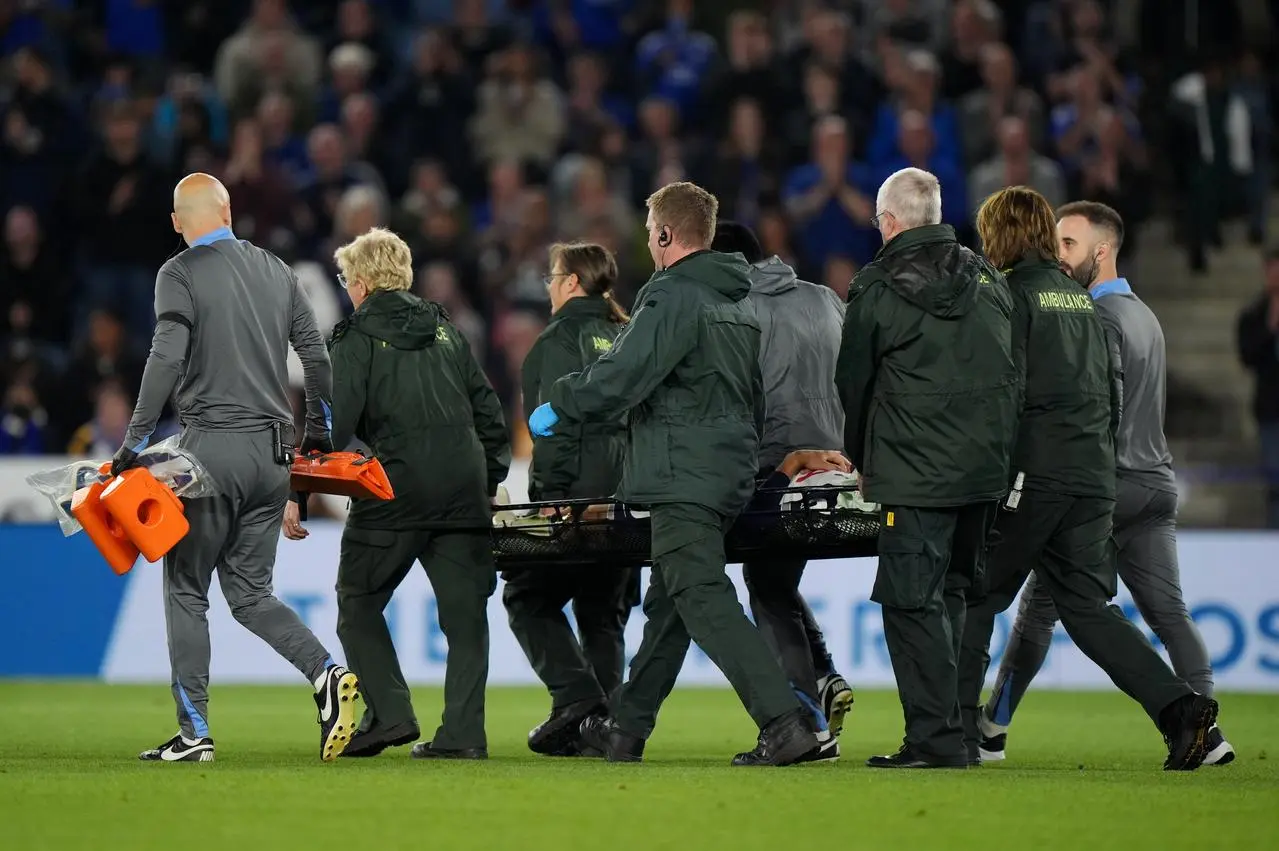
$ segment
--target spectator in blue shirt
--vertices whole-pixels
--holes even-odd
[[[957,231],[962,231],[969,226],[965,174],[962,168],[937,153],[932,127],[928,119],[920,112],[911,110],[901,114],[898,121],[899,129],[898,150],[902,153],[877,166],[875,184],[882,185],[890,175],[904,168],[914,167],[933,173],[938,179],[942,188],[942,221],[955,227]]]
[[[159,161],[169,164],[180,164],[177,153],[180,137],[180,123],[183,105],[187,103],[198,103],[207,117],[209,142],[220,149],[229,141],[228,114],[215,90],[198,75],[182,73],[171,75],[164,95],[157,101],[150,130],[151,141],[149,147]]]
[[[868,224],[874,213],[874,187],[871,172],[866,166],[850,159],[851,141],[847,122],[839,116],[828,116],[819,120],[813,132],[812,154],[813,161],[792,171],[785,184],[783,198],[789,216],[798,236],[802,276],[811,280],[820,278],[828,257],[835,255],[851,256],[860,266],[869,261],[876,251],[876,231]]]
[[[582,49],[608,54],[625,47],[631,22],[629,17],[637,4],[632,0],[568,0],[568,2],[540,2],[535,4],[532,20],[535,35],[539,41],[549,47],[557,47],[566,54]]]
[[[105,0],[107,49],[115,53],[138,57],[159,58],[165,51],[165,25],[162,5],[154,0]]]
[[[1111,115],[1117,112],[1134,143],[1139,143],[1141,138],[1140,127],[1132,114],[1121,107],[1111,107],[1104,100],[1101,80],[1092,68],[1080,65],[1071,75],[1071,100],[1054,108],[1050,117],[1050,133],[1056,147],[1058,157],[1069,177],[1077,176],[1086,157],[1095,153],[1099,147],[1099,137],[1108,125]]]
[[[259,102],[256,112],[256,117],[262,133],[265,158],[268,163],[280,169],[295,189],[307,180],[310,170],[310,162],[304,137],[294,132],[294,114],[292,102],[283,92],[274,90],[266,93]]]
[[[665,28],[648,33],[638,44],[636,67],[642,89],[646,94],[661,96],[675,102],[686,117],[698,103],[703,79],[715,60],[717,52],[714,40],[705,33],[688,29],[693,6],[690,0],[670,0]]]
[[[962,138],[957,113],[951,105],[938,100],[940,66],[934,56],[926,51],[914,50],[902,56],[900,70],[890,74],[889,84],[893,91],[892,99],[879,107],[868,155],[869,163],[879,171],[885,170],[890,162],[896,161],[903,153],[900,148],[900,116],[907,111],[917,111],[927,118],[933,131],[935,157],[956,169],[963,168]]]

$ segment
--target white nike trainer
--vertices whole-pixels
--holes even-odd
[[[210,738],[188,739],[179,734],[156,748],[144,751],[139,754],[139,759],[143,761],[170,762],[214,762],[214,741]]]

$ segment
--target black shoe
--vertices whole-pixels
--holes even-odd
[[[584,755],[587,749],[597,752],[610,762],[641,762],[645,745],[645,740],[627,733],[619,728],[612,718],[596,715],[590,715],[579,725]]]
[[[838,738],[828,730],[817,734],[818,747],[801,756],[794,764],[826,762],[835,762],[839,760],[840,752]]]
[[[983,735],[978,752],[978,759],[982,762],[988,761],[992,762],[1003,761],[1006,757],[1005,753],[1006,747],[1006,733],[990,736]]]
[[[1168,755],[1164,764],[1164,770],[1193,771],[1202,764],[1208,751],[1209,734],[1214,726],[1218,711],[1217,701],[1196,693],[1181,697],[1163,709],[1159,719],[1159,727],[1168,748]]]
[[[1236,754],[1232,746],[1225,738],[1218,726],[1214,724],[1207,734],[1206,753],[1203,761],[1204,765],[1225,765],[1235,760]]]
[[[812,715],[807,709],[795,709],[776,718],[760,731],[756,747],[751,751],[737,754],[732,761],[732,766],[784,766],[803,761],[812,761],[817,758],[811,755],[821,749],[813,726]]]
[[[207,737],[189,740],[179,734],[156,748],[141,752],[138,757],[141,761],[186,762],[214,762],[214,741]]]
[[[867,767],[890,769],[967,769],[971,763],[966,755],[957,761],[945,760],[921,753],[904,744],[896,754],[870,757],[866,763]]]
[[[411,755],[412,759],[443,759],[466,760],[488,760],[488,753],[486,748],[471,748],[449,749],[434,747],[431,742],[420,742],[412,748]]]
[[[320,754],[322,761],[328,762],[337,758],[345,749],[356,731],[355,714],[355,702],[360,699],[359,682],[355,674],[343,666],[331,665],[327,669],[314,696],[318,712],[318,722],[321,728],[321,741]]]
[[[845,679],[836,672],[818,680],[819,699],[831,733],[837,737],[841,734],[847,714],[854,703],[854,694]]]
[[[387,748],[400,746],[414,742],[420,738],[420,731],[417,725],[412,723],[403,723],[387,728],[375,727],[369,730],[357,732],[350,740],[341,756],[352,758],[363,758],[377,756]]]
[[[573,756],[580,754],[581,724],[588,716],[597,715],[603,717],[607,715],[607,709],[599,699],[588,699],[552,709],[551,713],[547,720],[530,732],[528,736],[528,747],[532,752],[552,756]]]

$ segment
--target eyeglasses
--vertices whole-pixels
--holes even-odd
[[[550,273],[542,278],[545,287],[549,289],[554,279],[558,277],[568,277],[575,273]]]
[[[869,220],[870,225],[875,229],[879,229],[885,216],[895,216],[891,211],[881,211],[872,216]]]
[[[349,284],[344,274],[340,273],[337,276],[338,282],[342,289],[349,289]]]

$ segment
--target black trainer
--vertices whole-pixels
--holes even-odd
[[[817,757],[812,755],[821,749],[813,727],[812,714],[806,709],[801,708],[790,711],[775,719],[760,731],[756,747],[751,751],[737,754],[730,763],[734,766],[784,766],[804,761],[814,761]]]
[[[890,755],[872,756],[867,760],[866,765],[871,768],[894,769],[969,769],[970,762],[966,754],[955,760],[945,760],[918,752],[904,743],[897,753]]]
[[[334,760],[345,750],[356,731],[355,714],[355,702],[360,699],[359,682],[355,674],[343,666],[330,665],[321,679],[314,695],[321,734],[320,754],[322,761],[329,762]]]
[[[1003,761],[1006,757],[1006,732],[997,735],[987,736],[983,734],[978,752],[979,761],[986,762]]]
[[[420,742],[412,748],[411,755],[412,759],[441,759],[464,760],[488,760],[488,755],[487,749],[482,747],[472,748],[449,749],[436,747],[430,742]]]
[[[612,718],[596,715],[591,715],[581,722],[580,730],[583,755],[601,754],[608,762],[642,762],[645,740],[627,733],[619,728]]]
[[[1208,751],[1209,733],[1215,725],[1218,709],[1218,702],[1206,696],[1195,693],[1177,699],[1162,710],[1159,719],[1159,727],[1168,749],[1168,755],[1164,764],[1164,770],[1194,771],[1202,764]]]
[[[1232,746],[1225,738],[1218,726],[1214,725],[1209,731],[1206,744],[1206,754],[1203,761],[1203,765],[1212,765],[1219,766],[1228,764],[1235,759],[1236,754]]]
[[[175,762],[214,762],[214,742],[210,737],[188,740],[179,734],[157,747],[141,752],[138,757],[141,761]]]
[[[420,737],[420,731],[417,725],[412,723],[404,723],[387,728],[376,727],[366,731],[358,731],[352,737],[341,754],[342,757],[355,758],[364,758],[377,756],[389,747],[397,747],[417,741]]]
[[[837,737],[841,734],[847,714],[854,703],[854,693],[844,678],[836,672],[818,680],[819,699],[831,733]]]
[[[830,730],[817,733],[818,747],[797,759],[794,764],[809,763],[834,762],[838,761],[840,757],[840,751],[838,739]]]
[[[582,723],[588,716],[597,715],[603,717],[607,715],[607,709],[599,699],[589,699],[554,708],[547,719],[528,734],[528,748],[535,753],[551,756],[580,756],[581,730]]]

